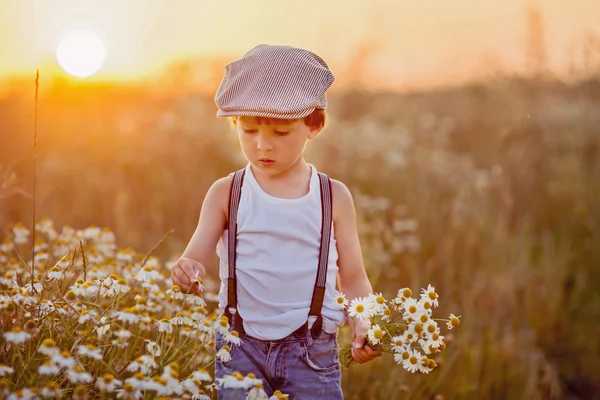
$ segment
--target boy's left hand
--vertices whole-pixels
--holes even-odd
[[[361,364],[372,360],[373,359],[382,355],[380,351],[373,350],[369,345],[366,345],[366,337],[371,325],[370,320],[360,320],[354,321],[350,318],[353,335],[352,349],[351,351],[353,360]]]

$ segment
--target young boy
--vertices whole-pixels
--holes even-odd
[[[172,268],[172,280],[185,291],[197,291],[196,276],[203,277],[215,247],[220,260],[220,304],[234,329],[239,333],[241,345],[231,347],[231,361],[216,361],[216,377],[237,371],[246,374],[252,372],[263,381],[265,390],[270,395],[277,389],[295,399],[342,399],[340,363],[337,352],[337,330],[345,321],[345,314],[335,306],[336,276],[339,280],[339,289],[350,299],[367,296],[372,289],[364,268],[357,230],[355,210],[351,193],[344,184],[316,171],[315,167],[305,161],[303,154],[307,141],[316,138],[325,125],[326,91],[334,81],[334,76],[323,59],[309,51],[289,46],[258,45],[238,60],[227,65],[225,75],[215,97],[219,117],[231,118],[238,134],[243,153],[249,163],[245,168],[214,183],[205,197],[197,228],[181,258]],[[353,359],[362,364],[382,354],[365,345],[365,337],[370,325],[368,321],[353,324]],[[222,334],[216,336],[217,350],[225,344]],[[222,389],[218,398],[231,398],[232,394]]]

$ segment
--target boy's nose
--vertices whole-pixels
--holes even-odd
[[[257,135],[257,143],[256,143],[258,151],[264,151],[271,150],[272,146],[270,140],[267,139],[265,135],[261,134]]]

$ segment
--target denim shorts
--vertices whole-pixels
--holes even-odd
[[[215,366],[215,376],[219,378],[237,371],[245,375],[251,372],[263,381],[264,390],[270,397],[276,389],[289,396],[289,400],[328,399],[335,400],[344,399],[341,387],[341,366],[338,355],[337,333],[331,334],[323,331],[319,337],[313,340],[309,329],[305,335],[297,336],[293,333],[289,336],[278,340],[266,341],[253,338],[245,334],[240,334],[241,345],[230,345],[231,351],[231,360],[227,362],[217,360]],[[227,400],[245,399],[244,390],[224,389],[219,390],[218,399]],[[216,351],[226,344],[221,334],[216,334]]]

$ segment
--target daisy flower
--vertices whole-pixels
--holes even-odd
[[[148,353],[154,357],[160,357],[161,353],[161,351],[160,347],[156,342],[152,341],[147,341],[146,345],[146,349]]]
[[[58,399],[62,398],[62,389],[56,382],[52,381],[50,382],[49,382],[42,388],[41,392],[41,396],[47,398]]]
[[[127,382],[117,391],[117,398],[122,399],[134,400],[138,400],[142,398],[143,396],[142,392],[141,391],[136,389],[131,383]]]
[[[111,374],[104,374],[102,378],[101,378],[96,381],[96,385],[101,391],[108,392],[110,393],[115,391],[117,387],[121,385],[121,381],[114,378],[115,377]]]
[[[158,366],[154,358],[148,355],[142,355],[130,363],[127,367],[127,371],[132,372],[140,372],[145,375],[149,374],[158,367]]]
[[[92,382],[93,378],[90,373],[86,372],[81,365],[77,365],[72,369],[67,370],[67,376],[69,380],[72,384],[77,384],[81,383],[83,384]]]
[[[160,333],[166,332],[167,333],[171,333],[173,332],[173,328],[171,323],[170,322],[167,318],[164,318],[157,322],[156,323],[157,328]]]
[[[185,296],[181,291],[180,287],[178,285],[174,285],[164,293],[172,299],[177,300],[181,300],[185,298]]]
[[[19,223],[14,226],[12,232],[13,230],[13,240],[15,244],[23,244],[27,243],[30,232],[23,224],[19,222]]]
[[[371,294],[367,297],[367,301],[369,301],[370,302],[375,313],[381,313],[386,307],[386,301],[382,294],[380,293],[374,293],[376,294]]]
[[[240,345],[241,343],[238,332],[234,330],[231,330],[233,331],[227,333],[224,338],[226,342],[227,342],[234,345]]]
[[[148,281],[152,280],[156,281],[164,279],[164,277],[150,265],[145,265],[144,267],[140,269],[136,276],[136,279],[140,281]]]
[[[421,298],[426,298],[430,299],[433,303],[433,307],[437,307],[439,303],[438,302],[439,295],[435,292],[435,289],[430,283],[427,288],[428,289],[422,289]]]
[[[59,267],[57,266],[53,266],[49,271],[47,274],[47,279],[52,281],[53,280],[59,280],[63,278],[63,274]]]
[[[402,365],[406,370],[412,373],[416,372],[419,368],[419,364],[420,364],[423,357],[418,350],[416,350],[410,349],[412,350],[408,350],[409,355],[410,356],[406,359],[403,358]]]
[[[340,310],[344,310],[348,304],[349,303],[347,299],[346,298],[345,294],[344,294],[340,292],[336,292],[336,297],[335,299],[336,307],[340,309]]]
[[[60,372],[60,368],[58,366],[51,364],[53,363],[49,360],[48,360],[38,367],[38,373],[41,375],[48,375],[52,376]]]
[[[396,352],[400,352],[404,350],[405,348],[405,341],[404,341],[402,336],[393,336],[391,340],[391,346],[393,351]]]
[[[222,362],[227,362],[231,360],[230,349],[229,345],[225,345],[216,353],[216,357]]]
[[[372,326],[369,330],[367,334],[369,341],[371,344],[376,345],[382,340],[385,334],[385,333],[380,327],[378,324]]]
[[[53,339],[48,338],[43,340],[42,344],[38,347],[38,352],[49,357],[51,357],[54,355],[59,353],[59,351]]]
[[[419,319],[421,311],[419,309],[417,300],[413,298],[407,298],[405,302],[404,303],[404,309],[403,318],[406,320],[412,319],[410,320],[415,321]]]
[[[9,332],[4,332],[3,334],[6,341],[9,342],[16,344],[21,344],[25,342],[31,338],[31,334],[27,332],[23,331],[24,330],[20,327],[17,326],[12,328],[13,329]]]
[[[213,326],[214,331],[223,335],[226,335],[229,331],[230,326],[229,325],[228,319],[226,316],[222,316],[219,320],[217,320]]]
[[[68,351],[64,350],[60,354],[56,354],[51,357],[51,359],[52,363],[61,367],[62,368],[73,368],[75,365],[75,360],[70,354]]]
[[[96,348],[94,345],[90,344],[86,345],[79,345],[77,349],[77,351],[78,355],[91,358],[98,360],[102,360],[102,355],[101,350],[100,348]]]
[[[14,373],[14,369],[11,367],[7,366],[3,364],[0,364],[0,377],[3,377],[10,374]]]
[[[455,315],[451,313],[449,317],[449,321],[447,323],[447,328],[450,330],[455,327],[458,327],[460,324],[460,319],[458,319],[462,316],[455,316]]]
[[[370,303],[363,298],[355,298],[351,303],[348,312],[351,317],[366,320],[371,316],[372,311]]]

